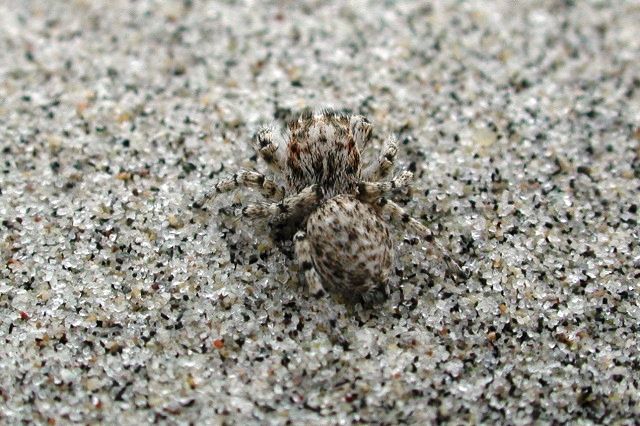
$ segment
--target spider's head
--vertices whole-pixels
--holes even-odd
[[[370,123],[365,117],[327,110],[316,113],[307,110],[300,114],[298,118],[288,123],[287,148],[287,180],[291,188],[298,192],[311,184],[319,184],[328,196],[353,192],[361,172],[360,154],[371,138],[372,127]]]

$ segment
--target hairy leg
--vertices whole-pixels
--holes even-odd
[[[253,146],[261,157],[274,172],[282,173],[285,164],[285,160],[282,154],[273,129],[270,127],[264,127],[257,132],[252,141]]]
[[[306,237],[306,233],[303,231],[299,231],[294,235],[295,251],[296,257],[301,271],[304,275],[310,293],[315,297],[320,297],[326,293],[322,285],[320,276],[313,266],[311,254],[311,247]]]
[[[323,197],[322,191],[319,185],[311,185],[296,194],[286,198],[279,202],[273,203],[259,203],[248,205],[242,209],[242,216],[252,219],[259,219],[274,218],[279,216],[283,218],[297,216],[302,212],[307,211],[316,205]]]
[[[201,208],[205,202],[217,194],[234,190],[241,187],[245,187],[258,189],[266,199],[282,199],[284,196],[284,188],[278,185],[272,180],[268,178],[263,174],[258,172],[252,171],[242,170],[230,177],[219,181],[196,202],[193,205],[194,208]]]
[[[372,126],[370,122],[363,116],[359,115],[355,115],[350,117],[350,129],[357,147],[361,151],[367,146],[371,138],[372,130]]]
[[[359,199],[365,201],[371,201],[381,197],[390,193],[391,191],[407,187],[411,182],[413,178],[413,172],[405,171],[390,181],[374,182],[367,182],[363,181],[358,183],[357,190]]]
[[[432,244],[440,252],[449,271],[454,278],[459,278],[464,279],[468,278],[468,274],[447,254],[447,250],[436,240],[430,230],[417,220],[412,217],[401,207],[397,204],[384,198],[380,198],[372,205],[383,215],[388,215],[393,223],[401,224],[421,238]]]
[[[385,142],[377,160],[364,169],[362,173],[362,179],[368,181],[377,181],[386,178],[391,170],[393,168],[397,152],[397,143],[394,137],[390,137]]]

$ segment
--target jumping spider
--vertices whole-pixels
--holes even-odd
[[[298,229],[293,238],[295,255],[310,292],[318,297],[325,293],[325,289],[341,293],[346,298],[368,302],[375,299],[381,288],[385,288],[392,270],[393,244],[385,218],[389,217],[392,222],[405,226],[439,250],[450,271],[459,276],[464,276],[460,267],[448,257],[427,228],[404,211],[402,207],[385,197],[392,194],[394,190],[408,187],[414,175],[408,170],[389,180],[382,180],[389,176],[397,153],[397,144],[393,138],[387,139],[377,160],[365,168],[361,163],[361,153],[371,139],[372,127],[366,117],[324,110],[318,113],[305,111],[287,124],[287,130],[280,141],[272,128],[262,128],[253,139],[254,147],[271,169],[284,176],[286,187],[280,186],[272,179],[256,171],[242,170],[214,185],[194,207],[201,207],[205,201],[218,193],[227,192],[243,186],[258,189],[264,197],[275,201],[248,205],[241,210],[241,216],[251,219],[267,219],[280,224],[293,222]]]

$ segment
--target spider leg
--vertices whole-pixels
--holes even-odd
[[[360,115],[355,115],[350,117],[350,129],[357,147],[361,151],[367,146],[371,138],[372,130],[372,126],[370,122],[364,117]]]
[[[255,171],[241,170],[230,177],[220,180],[197,201],[193,205],[194,208],[201,208],[206,202],[217,194],[234,190],[241,187],[245,187],[258,189],[266,199],[283,199],[285,192],[284,188],[271,179],[267,178],[264,174]]]
[[[309,290],[314,297],[318,298],[326,294],[322,285],[320,276],[313,266],[311,254],[311,246],[309,242],[306,238],[306,233],[303,231],[299,231],[294,235],[295,251],[296,256],[300,269],[303,273]]]
[[[251,219],[265,219],[280,216],[284,218],[296,216],[316,205],[323,197],[322,188],[318,185],[311,185],[296,194],[286,198],[279,202],[271,203],[258,203],[248,205],[242,209],[242,216]]]
[[[258,131],[252,139],[252,143],[257,152],[272,170],[282,174],[285,164],[285,160],[279,148],[274,131],[271,127],[264,127]]]
[[[391,191],[407,187],[411,182],[413,178],[413,172],[406,171],[389,181],[377,182],[367,182],[363,181],[359,182],[357,188],[358,194],[358,198],[364,201],[367,201],[379,198],[390,193]]]
[[[366,167],[362,174],[362,179],[368,181],[377,181],[386,178],[393,167],[398,149],[396,139],[390,135],[385,142],[378,158],[375,162]]]
[[[416,219],[412,217],[401,207],[397,204],[385,198],[379,198],[373,205],[382,215],[388,215],[393,223],[400,223],[421,238],[430,243],[440,252],[448,270],[454,278],[459,278],[464,279],[468,278],[468,274],[461,268],[459,264],[455,261],[447,254],[447,250],[435,239],[431,231]]]

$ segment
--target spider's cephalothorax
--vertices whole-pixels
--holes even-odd
[[[351,116],[327,111],[320,114],[314,115],[310,112],[302,113],[299,118],[288,123],[285,138],[287,142],[286,151],[286,161],[285,177],[290,191],[299,191],[311,184],[318,184],[327,197],[347,193],[353,193],[359,180],[361,171],[360,164],[360,151],[366,144],[371,134],[371,127],[367,120],[360,116]]]
[[[283,176],[286,183],[285,188],[259,172],[243,170],[217,183],[196,206],[201,206],[206,199],[217,193],[229,191],[242,186],[256,188],[275,202],[248,205],[242,209],[242,216],[253,219],[277,219],[278,223],[288,222],[299,227],[293,238],[296,257],[310,291],[317,296],[324,294],[324,289],[339,292],[349,300],[372,301],[380,288],[385,288],[392,268],[393,245],[387,224],[387,220],[407,227],[439,250],[448,266],[458,276],[464,275],[459,266],[446,255],[427,228],[386,197],[393,194],[394,190],[407,187],[413,176],[411,172],[404,172],[392,179],[386,180],[392,168],[398,146],[393,138],[387,139],[377,160],[365,168],[361,167],[360,154],[371,138],[371,126],[365,117],[325,110],[318,113],[306,111],[288,123],[284,136],[279,141],[272,128],[261,129],[255,136],[254,145],[260,155],[274,171]]]

